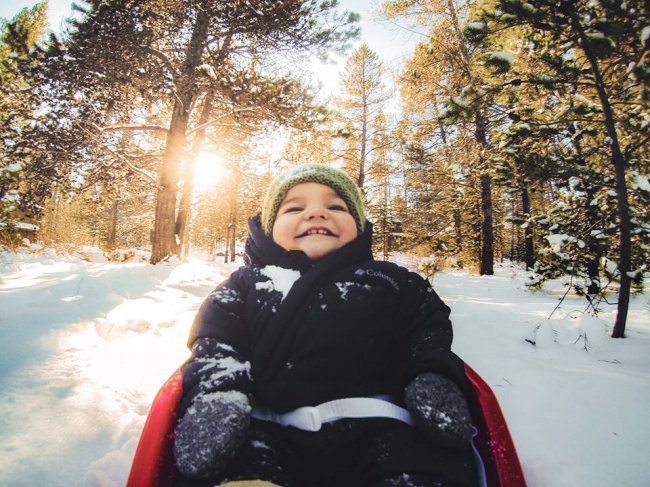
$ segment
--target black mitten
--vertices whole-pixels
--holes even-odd
[[[247,437],[249,428],[251,408],[247,396],[240,392],[233,391],[229,392],[218,392],[197,397],[187,411],[176,427],[174,443],[174,451],[176,466],[184,476],[194,478],[204,477],[216,474],[224,468]]]
[[[415,425],[427,434],[440,445],[456,448],[467,445],[472,441],[471,417],[468,405],[459,387],[451,380],[446,377],[433,373],[421,373],[405,389],[405,401],[408,409],[412,414]]]

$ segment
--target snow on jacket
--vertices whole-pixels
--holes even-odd
[[[419,373],[429,371],[447,375],[467,391],[462,361],[451,351],[452,329],[449,319],[450,311],[423,277],[393,263],[372,260],[372,226],[369,222],[364,233],[319,261],[311,262],[302,251],[285,251],[261,231],[258,216],[249,220],[249,237],[246,244],[245,265],[235,271],[210,294],[197,313],[188,342],[193,354],[183,367],[184,396],[181,404],[180,417],[197,395],[220,391],[237,390],[253,396],[254,400],[279,413],[340,398],[392,394],[401,400],[405,386]]]

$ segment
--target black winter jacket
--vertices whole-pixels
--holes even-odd
[[[372,226],[369,222],[364,233],[351,242],[320,260],[312,263],[303,252],[284,250],[261,231],[258,216],[249,220],[249,237],[246,244],[245,263],[215,289],[202,305],[195,319],[188,343],[193,353],[183,368],[184,395],[179,413],[181,417],[197,395],[219,391],[238,390],[253,396],[254,400],[279,413],[340,398],[390,394],[402,399],[404,387],[419,373],[429,371],[449,376],[466,392],[467,386],[462,361],[451,351],[452,335],[449,310],[424,278],[396,264],[373,260],[371,250]]]

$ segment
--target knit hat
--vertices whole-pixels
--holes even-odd
[[[298,184],[310,182],[326,185],[334,189],[346,204],[356,224],[359,235],[364,232],[366,219],[360,192],[353,180],[344,173],[336,169],[320,164],[307,164],[293,167],[276,177],[271,183],[265,197],[262,209],[261,219],[262,229],[267,235],[271,235],[274,223],[281,203],[290,189]]]

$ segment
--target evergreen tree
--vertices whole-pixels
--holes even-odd
[[[74,22],[65,47],[52,54],[52,70],[59,69],[61,79],[60,90],[70,102],[69,114],[85,133],[106,141],[107,150],[114,152],[116,141],[107,135],[117,130],[157,134],[157,190],[153,244],[151,261],[155,263],[168,256],[180,252],[180,243],[189,219],[186,197],[177,218],[178,193],[191,171],[187,170],[200,143],[208,135],[201,127],[212,130],[227,119],[229,123],[239,124],[271,119],[279,123],[307,124],[313,116],[311,95],[288,71],[278,76],[279,56],[294,56],[312,49],[324,55],[331,48],[345,48],[348,38],[357,35],[356,15],[336,12],[337,2],[295,1],[271,2],[220,2],[212,0],[193,2],[178,0],[170,2],[121,0],[101,1],[91,0],[80,21]],[[150,120],[149,109],[161,104],[167,116],[155,123]],[[130,127],[114,123],[119,119],[129,119]],[[136,166],[132,159],[123,162]]]
[[[376,243],[384,259],[388,260],[390,254],[397,246],[398,234],[402,232],[400,219],[397,214],[394,203],[396,183],[396,172],[391,159],[393,143],[390,139],[385,115],[381,113],[376,117],[373,127],[374,135],[371,142],[374,149],[373,158],[374,162],[370,176],[372,191],[367,191],[366,196],[370,203],[368,210],[371,218],[375,225]]]
[[[44,115],[36,88],[38,78],[36,73],[44,53],[42,45],[46,39],[47,27],[47,2],[42,2],[29,9],[24,9],[11,20],[0,20],[0,224],[4,226],[23,216],[29,218],[37,216],[44,202],[43,180],[49,177],[47,168],[40,168],[35,163],[33,155],[37,148],[29,145],[24,133]]]
[[[331,131],[325,123],[310,130],[289,130],[286,144],[284,146],[283,157],[291,166],[306,163],[311,163],[328,164],[334,162],[336,155]]]
[[[385,69],[377,54],[369,48],[366,44],[362,44],[348,59],[341,77],[342,96],[335,100],[339,122],[339,134],[344,140],[344,145],[342,153],[345,168],[363,191],[366,187],[369,174],[372,170],[372,140],[375,135],[374,128],[376,119],[382,115],[382,111],[389,99],[390,95],[385,85]],[[385,130],[384,124],[380,130]]]
[[[413,59],[405,71],[402,83],[412,85],[411,92],[419,90],[432,95],[429,100],[422,100],[423,104],[411,106],[422,115],[427,106],[433,106],[433,112],[451,128],[441,133],[444,145],[450,143],[461,132],[470,131],[474,140],[471,151],[462,163],[472,174],[471,181],[478,186],[480,205],[480,228],[477,240],[480,246],[480,274],[489,275],[494,274],[494,220],[492,194],[492,181],[489,162],[489,133],[491,122],[488,103],[484,98],[481,89],[481,73],[474,68],[475,54],[463,36],[462,23],[467,14],[467,3],[450,0],[414,0],[409,2],[389,1],[384,3],[384,13],[390,17],[402,16],[411,17],[419,25],[426,26],[430,31],[430,41],[417,47]]]
[[[538,71],[517,78],[517,84],[526,83],[550,90],[555,101],[543,114],[547,122],[551,119],[567,128],[571,135],[561,141],[569,150],[574,165],[581,175],[571,183],[575,202],[583,197],[595,197],[582,205],[590,207],[600,203],[606,205],[591,211],[588,224],[593,225],[599,218],[606,218],[605,228],[615,228],[618,239],[616,251],[606,256],[610,262],[616,262],[616,275],[620,282],[617,316],[612,337],[623,337],[624,333],[632,281],[641,274],[648,257],[633,253],[632,236],[647,233],[637,216],[647,214],[646,210],[637,211],[630,206],[629,178],[638,167],[649,138],[647,119],[650,88],[647,63],[650,41],[647,31],[650,20],[647,2],[542,1],[531,4],[516,0],[494,1],[494,8],[486,8],[473,25],[474,36],[488,42],[506,28],[517,27],[527,34],[521,50],[530,50],[539,58]],[[513,62],[493,53],[486,56],[486,64],[506,74],[512,80],[501,85],[513,87]],[[616,214],[611,216],[606,198],[597,197],[602,187],[612,184],[608,193],[616,199]],[[568,233],[568,241],[587,246],[585,241]],[[591,228],[597,236],[599,229]]]

